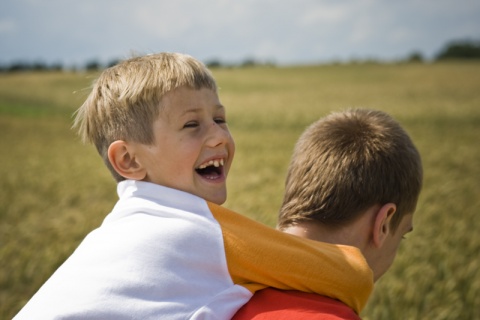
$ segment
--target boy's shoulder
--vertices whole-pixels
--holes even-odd
[[[180,190],[167,187],[161,185],[143,181],[129,180],[125,180],[118,183],[117,188],[117,192],[119,199],[114,209],[116,211],[126,208],[136,212],[142,209],[135,206],[145,206],[151,210],[158,210],[172,212],[172,213],[187,212],[209,216],[210,210],[207,201],[195,195]]]

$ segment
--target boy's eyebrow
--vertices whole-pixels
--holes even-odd
[[[220,109],[224,110],[225,108],[222,104],[219,104],[215,105],[216,110],[220,110]]]
[[[184,111],[183,111],[181,115],[184,115],[190,113],[196,113],[200,111],[202,109],[200,108],[191,108],[189,109],[188,109]]]
[[[197,113],[203,110],[203,108],[199,107],[193,107],[186,110],[181,114],[182,116],[189,113]],[[225,108],[222,104],[218,104],[214,106],[216,110],[224,110]]]

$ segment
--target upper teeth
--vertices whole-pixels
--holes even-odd
[[[223,166],[224,164],[224,160],[222,159],[218,159],[220,160],[210,160],[210,161],[199,166],[199,169],[203,169],[207,167],[208,166],[212,166],[212,165],[216,167]]]

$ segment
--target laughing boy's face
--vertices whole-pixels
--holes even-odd
[[[166,94],[162,99],[162,107],[158,118],[153,125],[154,141],[152,145],[138,144],[136,158],[146,169],[146,177],[142,180],[191,193],[213,203],[220,204],[224,203],[227,195],[226,186],[226,178],[232,162],[235,150],[234,142],[226,123],[225,109],[221,104],[215,91],[204,88],[197,90],[184,87],[180,87]]]

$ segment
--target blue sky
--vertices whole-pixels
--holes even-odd
[[[248,58],[284,64],[300,64],[343,60],[372,58],[390,60],[403,58],[415,51],[419,51],[427,58],[432,58],[448,41],[456,39],[467,39],[480,40],[480,0],[339,0],[202,0],[193,1],[181,0],[16,0],[1,0],[0,5],[0,64],[22,61],[38,61],[68,65],[81,65],[93,59],[106,63],[114,59],[161,51],[176,51],[190,54],[204,61],[215,59],[225,62],[240,62]]]

